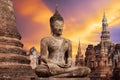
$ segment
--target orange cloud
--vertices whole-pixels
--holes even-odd
[[[83,24],[77,23],[78,18],[78,14],[76,17],[71,17],[73,18],[66,19],[65,24],[63,35],[63,37],[65,37],[71,40],[72,40],[73,48],[73,59],[75,59],[75,56],[77,52],[79,39],[80,39],[82,52],[84,55],[85,51],[85,50],[88,44],[95,44],[99,43],[100,39],[100,34],[97,34],[101,32],[101,24],[104,8],[105,8],[106,15],[108,20],[108,23],[110,27],[115,25],[120,24],[120,8],[119,4],[120,5],[119,1],[115,0],[108,3],[107,5],[103,6],[101,5],[99,9],[91,15],[88,14],[85,18],[86,23],[85,21]],[[19,0],[14,2],[19,3],[19,4],[15,6],[17,7],[18,11],[21,15],[30,17],[33,22],[39,23],[43,25],[44,29],[41,30],[41,34],[40,32],[35,32],[37,33],[33,38],[32,36],[32,41],[30,36],[29,40],[28,42],[28,38],[24,38],[23,41],[25,46],[26,47],[24,48],[28,50],[30,47],[35,46],[39,52],[40,48],[40,40],[41,38],[49,35],[48,32],[50,32],[50,29],[48,29],[49,25],[49,19],[52,14],[51,10],[41,1],[43,0]],[[23,1],[25,3],[20,3]],[[96,6],[95,4],[94,7]]]
[[[106,6],[100,6],[101,7],[99,11],[98,9],[97,12],[92,15],[87,16],[86,19],[86,23],[77,25],[72,23],[73,22],[77,20],[73,18],[72,19],[68,24],[67,22],[66,26],[69,25],[67,26],[71,27],[71,29],[67,28],[69,29],[64,28],[67,29],[63,32],[65,32],[65,36],[64,34],[65,38],[66,36],[70,39],[72,40],[73,44],[73,53],[74,59],[77,52],[77,50],[79,39],[81,40],[81,44],[83,44],[83,46],[81,46],[83,54],[85,53],[85,50],[88,44],[92,44],[95,45],[99,43],[100,39],[100,35],[101,35],[100,33],[102,29],[102,20],[104,9],[104,7],[106,7],[106,9],[105,10],[108,21],[109,26],[108,27],[114,26],[115,25],[120,24],[120,5],[119,7],[120,3],[117,1],[113,1],[109,3]],[[81,26],[84,26],[82,29]],[[73,27],[74,26],[76,27]]]
[[[33,21],[34,22],[40,23],[44,25],[45,26],[49,26],[49,21],[48,21],[50,16],[52,15],[52,11],[51,13],[50,9],[48,9],[48,7],[41,1],[43,0],[17,0],[19,1],[14,1],[14,4],[16,4],[16,6],[18,10],[17,10],[20,14],[24,16],[28,16],[31,17],[31,18]]]
[[[26,37],[22,39],[23,44],[24,42],[24,47],[27,51],[28,50],[33,46],[35,46],[40,53],[40,41],[41,37],[43,37],[51,33],[50,32],[48,29],[49,25],[49,19],[52,14],[52,13],[48,7],[41,1],[43,0],[14,0],[15,7],[16,11],[20,14],[18,15],[21,15],[25,17],[29,17],[30,19],[33,23],[28,23],[28,24],[32,24],[29,26],[29,28],[34,27],[34,28],[38,28],[38,30],[36,30],[36,34],[35,35]],[[39,26],[44,28],[41,29],[43,30],[39,30],[39,28],[34,26],[33,24],[34,23],[37,23],[43,26]],[[30,34],[28,35],[33,35],[31,34]]]

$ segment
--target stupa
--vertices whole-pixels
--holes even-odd
[[[22,80],[26,78],[28,79],[26,80],[28,80],[35,77],[35,74],[29,64],[30,62],[30,60],[25,56],[26,52],[23,49],[23,45],[21,41],[19,40],[21,40],[21,36],[17,30],[16,25],[16,21],[13,8],[13,1],[11,0],[0,0],[0,79],[17,79],[17,78]]]

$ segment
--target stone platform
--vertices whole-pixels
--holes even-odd
[[[38,80],[90,80],[90,78],[41,78]]]
[[[90,80],[90,78],[31,78],[27,77],[29,78],[13,78],[15,79],[7,78],[0,78],[0,80]]]

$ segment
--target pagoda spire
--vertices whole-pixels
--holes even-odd
[[[106,15],[104,10],[103,15],[103,20],[107,20]]]
[[[78,49],[77,53],[79,57],[82,53],[81,50],[80,41],[79,39]]]
[[[101,39],[105,45],[103,46],[109,48],[107,47],[111,45],[110,36],[110,32],[108,30],[108,24],[106,16],[105,11],[103,13],[102,26]],[[106,51],[107,51],[107,50],[106,49]]]
[[[76,57],[75,65],[77,66],[81,66],[79,65],[83,66],[84,64],[84,57],[81,51],[80,42],[80,41],[79,39],[78,49]]]
[[[107,31],[107,29],[108,25],[106,15],[104,10],[102,22],[103,31]]]

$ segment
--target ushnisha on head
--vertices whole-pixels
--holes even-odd
[[[50,21],[50,26],[52,34],[53,35],[58,36],[62,35],[63,28],[64,22],[63,18],[60,14],[58,10],[58,6],[56,4],[56,7],[55,12],[53,16],[51,16]]]

